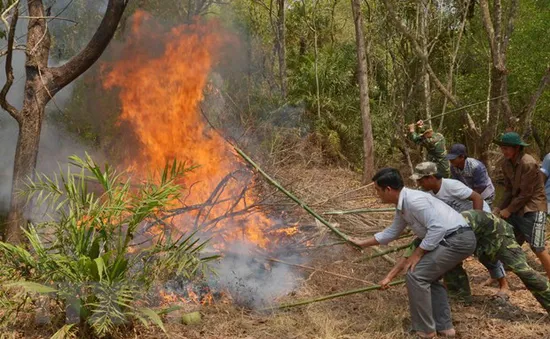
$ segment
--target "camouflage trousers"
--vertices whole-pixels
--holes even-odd
[[[499,259],[507,269],[516,274],[545,310],[550,314],[550,283],[546,277],[529,266],[527,262],[526,256],[521,247],[514,239],[508,237],[503,241],[502,245],[493,258],[486,257],[478,258],[482,261],[494,262]],[[465,302],[471,302],[471,292],[468,275],[460,263],[453,269],[447,272],[444,276],[444,281],[448,289],[449,295]]]
[[[550,284],[546,276],[539,273],[529,266],[524,252],[519,244],[515,240],[507,238],[503,243],[496,255],[496,259],[500,260],[504,265],[507,268],[518,276],[527,288],[533,295],[545,310],[550,314]]]
[[[469,280],[467,273],[464,269],[462,263],[460,263],[452,269],[444,274],[443,279],[448,291],[449,297],[458,301],[466,303],[471,303],[472,299],[471,290]]]

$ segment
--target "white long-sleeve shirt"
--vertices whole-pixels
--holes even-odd
[[[375,238],[379,244],[386,244],[398,238],[408,224],[416,236],[423,240],[419,247],[427,251],[435,249],[446,235],[451,233],[460,228],[468,225],[462,215],[440,200],[425,192],[406,188],[403,188],[400,193],[393,223],[383,231],[375,234]]]

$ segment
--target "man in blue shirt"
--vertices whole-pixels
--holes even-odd
[[[419,245],[407,259],[405,266],[406,273],[406,283],[408,292],[412,326],[417,335],[424,338],[432,338],[439,334],[446,336],[452,336],[456,333],[453,327],[450,308],[446,289],[440,281],[440,277],[472,254],[476,247],[476,239],[474,233],[462,215],[440,200],[425,192],[409,189],[404,186],[402,177],[398,170],[393,168],[384,168],[376,173],[372,180],[378,196],[385,203],[390,203],[396,206],[396,210],[393,223],[384,230],[367,239],[350,238],[349,240],[359,246],[364,247],[386,244],[398,238],[407,225],[421,241]]]
[[[461,144],[453,144],[451,147],[447,157],[451,164],[451,178],[460,181],[481,195],[484,200],[491,206],[495,196],[495,189],[484,164],[478,160],[468,157],[467,154],[465,145]]]

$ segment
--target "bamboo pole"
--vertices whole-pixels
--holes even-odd
[[[270,261],[290,266],[292,266],[304,269],[327,274],[350,280],[353,280],[365,283],[371,283],[371,282],[361,279],[341,274],[324,270],[313,267],[297,264],[291,263],[277,259],[273,258],[267,258],[268,261]]]
[[[310,299],[305,300],[294,303],[282,304],[283,305],[274,306],[263,309],[264,310],[286,309],[318,302],[332,299],[344,296],[365,292],[376,290],[379,290],[383,287],[380,285],[373,285],[371,286],[365,287],[353,290],[342,292],[337,293],[321,297]],[[388,284],[389,286],[393,286],[403,284],[406,280],[398,280]]]
[[[335,211],[329,211],[322,214],[326,215],[333,215],[354,214],[368,213],[385,212],[394,212],[396,208],[378,208],[376,209],[355,209],[351,210]]]
[[[375,254],[370,255],[359,258],[354,261],[355,262],[361,262],[371,260],[371,259],[386,255],[392,253],[397,252],[403,250],[407,248],[412,244],[408,242],[408,244],[396,247],[391,248],[384,251],[381,251]]]
[[[274,186],[286,195],[300,206],[320,222],[326,226],[336,234],[343,239],[354,245],[353,243],[349,242],[349,237],[345,234],[333,226],[319,215],[315,212],[307,205],[292,194],[283,187],[266,173],[249,157],[241,150],[234,146],[235,151],[245,160],[250,164],[262,175]]]

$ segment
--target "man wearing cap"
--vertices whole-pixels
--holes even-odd
[[[432,338],[439,334],[445,336],[453,336],[455,332],[452,322],[451,313],[446,290],[439,280],[442,275],[473,253],[476,245],[475,235],[463,217],[449,206],[425,192],[405,188],[401,175],[397,169],[391,168],[384,168],[377,172],[372,179],[378,196],[385,203],[390,203],[396,206],[396,210],[393,223],[384,230],[367,239],[349,238],[350,241],[361,247],[365,247],[388,243],[398,238],[408,224],[414,234],[421,239],[420,244],[406,260],[404,267],[407,271],[406,282],[408,292],[412,326],[419,337]]]
[[[495,194],[495,189],[484,164],[480,161],[476,159],[468,157],[465,145],[461,144],[453,144],[450,149],[449,153],[446,156],[451,165],[450,171],[451,173],[451,178],[460,181],[473,190],[481,195],[484,200],[490,205],[492,204]]]
[[[448,178],[450,175],[449,162],[446,157],[447,151],[446,153],[445,137],[440,133],[436,133],[430,128],[426,128],[422,120],[419,120],[415,125],[414,123],[409,125],[409,139],[415,143],[427,149],[427,160],[436,163],[439,172],[443,177]],[[418,132],[417,134],[414,127],[418,126]]]
[[[513,225],[517,241],[520,245],[526,241],[542,263],[548,277],[550,278],[550,255],[545,249],[545,241],[547,205],[544,186],[543,177],[536,160],[524,151],[524,147],[528,146],[516,132],[507,132],[494,142],[499,145],[504,158],[502,168],[505,184],[505,193],[498,207],[493,212]]]
[[[483,200],[482,196],[458,180],[442,178],[441,174],[438,173],[436,164],[429,162],[422,162],[416,166],[413,174],[410,178],[416,181],[421,188],[435,197],[441,200],[458,212],[463,212],[469,210],[482,210],[486,212],[491,212],[489,205]],[[471,291],[468,276],[461,263],[444,275],[444,281],[449,291],[450,295],[464,302],[468,303],[472,302]],[[498,295],[503,297],[507,294],[509,287],[505,277],[505,271],[501,262],[481,261],[489,271],[491,278],[499,282],[499,291]]]

